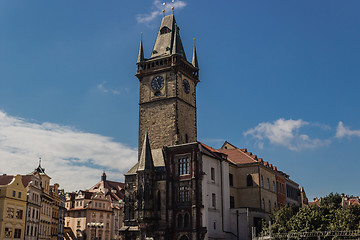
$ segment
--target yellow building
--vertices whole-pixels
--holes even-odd
[[[21,175],[13,176],[6,175],[2,175],[0,178],[0,238],[5,240],[10,239],[24,239],[25,225],[26,203],[27,193],[26,189],[23,184]]]

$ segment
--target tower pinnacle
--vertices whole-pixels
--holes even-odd
[[[148,134],[146,131],[141,154],[139,160],[139,162],[138,171],[149,170],[153,170],[154,168],[154,164],[153,162],[151,150],[148,135]]]
[[[196,50],[195,41],[195,37],[194,40],[194,46],[193,51],[192,64],[194,67],[199,68],[198,63],[197,55]]]
[[[144,54],[143,49],[142,36],[142,32],[141,34],[141,38],[139,50],[138,56],[137,63],[144,61]]]

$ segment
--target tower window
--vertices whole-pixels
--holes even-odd
[[[159,196],[157,196],[158,200],[157,198],[158,202],[157,200],[157,206],[158,210],[161,210],[161,194],[159,190],[157,195]]]
[[[265,211],[265,201],[263,197],[262,202],[263,208]]]
[[[212,166],[211,171],[211,180],[215,181],[215,170]]]
[[[189,157],[187,157],[179,159],[179,166],[178,164],[179,170],[178,168],[179,172],[179,175],[183,175],[190,174],[190,161]]]
[[[188,143],[189,142],[188,137],[187,133],[186,135],[185,133],[185,143]]]
[[[168,27],[164,26],[160,31],[160,34],[164,34],[172,32],[171,31]]]
[[[230,173],[229,176],[229,185],[232,186],[233,186],[233,174]]]
[[[189,213],[186,213],[184,219],[184,228],[188,228],[190,223],[190,217]]]
[[[183,218],[182,214],[179,214],[178,217],[177,221],[178,219],[178,228],[182,228],[183,226]]]
[[[251,174],[248,174],[247,177],[247,186],[249,187],[253,186],[253,180]]]
[[[235,201],[234,203],[235,199],[234,201],[234,196],[230,196],[230,208],[234,208],[235,206]]]
[[[273,180],[273,191],[276,192],[275,183]]]
[[[271,212],[271,201],[269,199],[269,212]]]
[[[188,202],[190,201],[189,192],[189,187],[187,186],[180,186],[179,189],[179,202]]]
[[[212,193],[212,207],[216,208],[216,194],[214,193]]]

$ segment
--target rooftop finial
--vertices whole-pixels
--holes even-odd
[[[164,9],[162,10],[163,14],[163,17],[165,17],[165,7],[166,3],[165,2],[163,3]]]
[[[41,157],[39,157],[39,166],[41,166]]]
[[[174,6],[170,9],[172,9],[172,13],[174,16]],[[172,0],[173,5],[175,1],[176,0]]]

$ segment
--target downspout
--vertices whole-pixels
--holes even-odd
[[[239,212],[240,211],[236,210],[237,225],[237,239],[239,240]],[[248,214],[248,211],[247,212]]]

